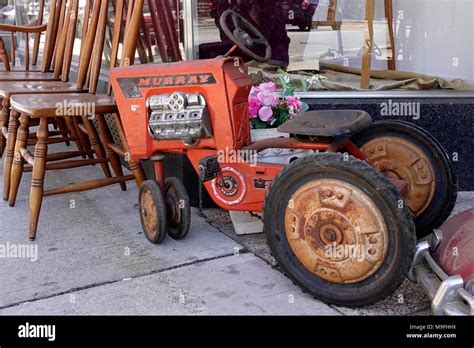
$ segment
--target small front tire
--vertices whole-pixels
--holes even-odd
[[[162,191],[157,183],[151,179],[142,183],[139,192],[139,203],[141,223],[145,234],[149,241],[154,244],[161,244],[166,237],[167,225],[166,206]]]
[[[168,233],[173,239],[180,240],[185,238],[188,234],[190,227],[191,217],[191,213],[188,194],[181,180],[177,178],[171,177],[165,180],[165,197],[168,215],[167,214]]]

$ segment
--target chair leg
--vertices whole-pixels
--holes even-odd
[[[94,154],[92,150],[92,146],[89,139],[88,138],[79,128],[79,122],[80,118],[78,117],[72,117],[72,121],[75,129],[79,137],[80,141],[80,142],[86,151],[87,153],[87,157],[90,159],[94,159]]]
[[[6,143],[6,139],[3,135],[3,131],[2,130],[4,127],[8,127],[9,118],[10,114],[10,103],[9,98],[4,98],[2,104],[2,110],[0,114],[0,158],[2,157],[4,152]]]
[[[63,131],[63,138],[67,139],[69,136],[70,129],[68,129],[66,122],[63,117],[58,117],[55,119],[57,126],[62,133]],[[66,140],[65,142],[66,146],[70,146],[70,141]]]
[[[135,178],[135,182],[138,188],[140,188],[142,183],[146,180],[145,174],[142,167],[139,162],[133,161],[130,156],[129,149],[126,137],[123,130],[122,125],[120,118],[118,114],[114,113],[113,115],[114,119],[123,149],[125,152],[125,159],[127,162],[131,171]]]
[[[113,142],[112,137],[110,133],[103,114],[98,114],[96,117],[99,127],[101,139],[103,143],[107,157],[111,165],[114,172],[117,177],[123,177],[123,171],[120,159],[116,153],[109,148],[109,144]],[[127,187],[125,182],[120,182],[120,186],[122,191],[126,191]]]
[[[105,159],[106,157],[104,149],[101,143],[96,129],[91,120],[87,116],[83,116],[82,118],[86,129],[88,134],[88,137],[93,148],[95,152],[97,159]],[[112,176],[110,169],[107,161],[100,164],[104,173],[107,178],[111,178]]]
[[[15,205],[18,191],[22,176],[24,168],[24,160],[20,152],[20,148],[26,148],[29,133],[29,129],[30,117],[24,114],[22,114],[20,118],[20,126],[18,130],[16,143],[15,148],[15,153],[12,170],[11,171],[11,177],[9,199],[9,204],[12,208]]]
[[[0,38],[0,60],[2,61],[6,71],[10,71],[10,67],[9,60],[7,53],[6,53],[4,41]]]
[[[46,168],[46,160],[48,147],[46,143],[49,135],[48,128],[48,119],[44,116],[40,121],[40,125],[37,134],[38,141],[35,147],[33,170],[30,195],[30,211],[29,234],[30,240],[34,240],[36,237],[37,228],[42,204],[44,187],[44,180]]]
[[[86,151],[79,137],[79,132],[73,122],[70,116],[64,116],[64,119],[66,123],[68,130],[72,137],[79,138],[79,139],[74,141],[77,149],[81,152],[85,152]],[[86,155],[81,156],[85,159]]]
[[[11,116],[8,127],[8,131],[6,144],[4,164],[4,181],[3,200],[8,201],[10,189],[11,170],[13,162],[14,153],[17,134],[17,132],[19,125],[19,121],[20,113],[12,110]]]

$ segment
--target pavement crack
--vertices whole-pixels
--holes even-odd
[[[198,209],[199,215],[200,217],[204,219],[206,223],[207,223],[211,226],[216,229],[220,232],[232,239],[240,244],[242,243],[228,234],[217,224],[206,215],[203,211],[203,209]]]
[[[190,266],[197,264],[225,258],[235,256],[235,253],[230,253],[226,254],[192,261],[164,268],[129,277],[122,279],[112,280],[113,281],[100,282],[78,287],[41,297],[14,303],[3,306],[0,306],[0,310],[8,309],[14,307],[20,306],[27,303],[32,303],[65,295],[81,291],[121,282],[126,279],[127,281],[137,279],[148,276],[162,273]],[[248,252],[244,250],[238,252],[241,254],[245,254]]]
[[[431,310],[431,305],[426,305],[425,307],[417,309],[416,311],[409,313],[406,315],[413,316],[414,316],[420,313],[422,313],[428,310]]]
[[[277,265],[273,264],[264,257],[253,251],[245,245],[245,242],[239,239],[236,235],[229,233],[224,230],[217,224],[212,220],[204,213],[204,209],[198,209],[199,215],[202,218],[210,225],[240,245],[242,245],[244,248],[242,252],[245,253],[250,253],[270,266],[271,266],[271,268],[276,270],[283,274],[284,274],[281,270],[277,268]]]
[[[344,316],[348,315],[342,311],[339,307],[335,305],[329,304],[329,308],[330,307],[337,312]]]

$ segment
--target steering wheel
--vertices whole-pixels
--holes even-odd
[[[260,63],[265,63],[271,60],[272,50],[268,41],[258,29],[248,20],[238,13],[232,10],[226,10],[222,15],[220,19],[220,24],[222,29],[225,34],[235,45],[225,56],[232,54],[238,47],[246,54]],[[250,49],[258,45],[266,46],[266,54],[262,57]],[[235,28],[232,32],[228,25],[228,20],[230,16]]]
[[[374,42],[372,47],[371,40],[369,39],[367,39],[366,42],[367,47],[374,52],[377,57],[378,57],[382,56],[382,52],[378,45]]]

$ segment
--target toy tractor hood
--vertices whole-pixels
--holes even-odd
[[[195,124],[187,124],[188,117],[180,118],[184,114],[194,115],[194,107],[205,107],[204,123],[209,124],[206,128],[205,136],[198,137],[201,148],[216,149],[239,147],[249,143],[250,126],[248,120],[247,103],[252,82],[246,72],[244,62],[237,58],[218,58],[209,60],[185,61],[175,63],[140,65],[113,69],[111,73],[111,82],[129,148],[129,152],[133,160],[141,160],[148,159],[156,153],[173,149],[177,151],[185,151],[192,147],[188,146],[192,141],[173,138],[175,134],[184,134],[182,138],[191,138],[196,141],[196,134],[201,132],[194,132]],[[163,120],[159,118],[160,124],[156,123],[155,103],[160,97],[166,107],[166,120],[171,120],[162,127]],[[179,94],[179,110],[167,110],[169,104],[165,101]],[[184,133],[183,129],[193,130],[190,135]],[[160,132],[173,135],[164,137],[159,136]],[[179,129],[178,124],[185,124]]]

